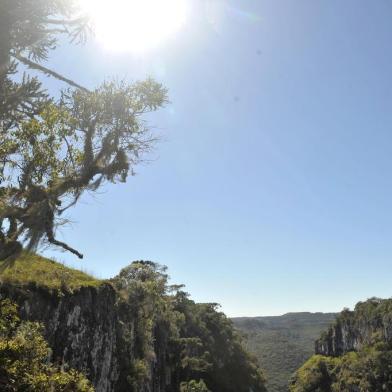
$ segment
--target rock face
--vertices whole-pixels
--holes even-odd
[[[340,356],[351,351],[358,351],[364,346],[372,344],[376,340],[381,340],[385,342],[392,342],[392,300],[389,299],[385,300],[375,298],[358,304],[354,311],[344,310],[338,318],[335,324],[331,326],[315,344],[315,350],[316,354],[328,356]]]
[[[4,284],[0,284],[0,295],[11,299],[19,305],[21,319],[40,322],[45,325],[44,334],[52,350],[52,361],[59,363],[65,363],[71,367],[84,372],[92,382],[98,392],[124,391],[129,389],[127,378],[129,374],[129,364],[132,360],[134,339],[132,335],[133,323],[128,314],[122,313],[118,300],[116,291],[108,284],[103,284],[97,287],[83,287],[72,293],[62,292],[55,292],[32,285],[22,288]],[[164,390],[166,383],[170,383],[170,373],[165,373],[164,363],[152,359],[151,364],[153,375],[151,384],[145,384],[145,392],[159,392]],[[157,337],[155,344],[161,360],[165,353],[164,340]],[[131,335],[126,338],[125,329]]]

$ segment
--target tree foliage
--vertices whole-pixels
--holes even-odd
[[[190,380],[192,381],[181,383],[180,390],[180,392],[210,392],[203,380],[198,381],[194,380]]]
[[[106,82],[92,92],[41,64],[57,45],[59,35],[64,35],[74,42],[84,41],[89,31],[88,20],[78,15],[76,6],[69,0],[4,0],[0,7],[0,236],[0,260],[15,255],[22,249],[22,244],[26,244],[29,249],[33,249],[42,241],[62,248],[82,258],[82,253],[55,238],[56,226],[66,221],[61,216],[69,207],[74,206],[85,191],[96,191],[105,181],[116,182],[125,182],[145,153],[150,150],[156,138],[142,119],[143,115],[162,107],[167,101],[167,90],[151,79],[131,84],[123,82]],[[28,69],[57,78],[69,85],[57,99],[49,97],[38,78],[20,73],[21,64]]]
[[[392,350],[390,346],[381,343],[377,345],[366,347],[357,352],[351,352],[339,357],[314,356],[297,372],[292,381],[290,392],[375,392],[392,390]]]
[[[165,390],[172,391],[205,391],[247,392],[251,390],[255,392],[265,392],[264,377],[254,358],[245,351],[240,337],[235,330],[231,322],[223,313],[219,312],[217,304],[198,304],[191,300],[180,286],[169,285],[166,268],[150,261],[138,261],[123,269],[112,282],[126,300],[133,327],[132,333],[136,340],[132,350],[136,360],[130,365],[131,371],[130,380],[135,391],[142,390],[143,383],[152,376],[150,364],[157,356],[161,357],[161,363],[170,366],[171,386],[164,385]],[[160,369],[165,373],[167,369]]]
[[[17,314],[17,306],[8,300],[2,300],[0,303],[0,390],[5,392],[24,391],[28,392],[39,391],[48,391],[65,392],[69,391],[82,392],[93,392],[93,389],[86,377],[74,370],[65,371],[51,364],[48,360],[50,354],[50,350],[47,343],[41,333],[41,327],[38,323],[28,322],[21,322]]]

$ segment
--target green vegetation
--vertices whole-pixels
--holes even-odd
[[[392,391],[392,343],[390,331],[392,316],[392,300],[384,300],[373,298],[365,302],[361,302],[357,304],[354,311],[345,310],[340,314],[335,323],[327,332],[323,333],[317,344],[318,353],[327,355],[315,355],[311,358],[297,371],[292,380],[290,387],[290,392],[369,392]]]
[[[263,375],[257,365],[256,360],[244,350],[242,340],[233,327],[232,322],[222,313],[217,310],[217,304],[198,304],[188,298],[188,294],[182,291],[182,286],[169,286],[166,268],[149,261],[138,261],[122,270],[118,276],[111,281],[125,300],[123,313],[128,314],[133,321],[133,330],[124,334],[131,336],[133,332],[137,339],[133,354],[135,359],[130,365],[129,381],[135,391],[142,389],[144,383],[151,378],[149,360],[165,348],[165,357],[169,360],[161,370],[163,375],[169,365],[173,384],[170,390],[197,391],[203,392],[212,391],[239,392],[265,392]]]
[[[194,380],[189,381],[191,382],[186,382],[181,384],[180,388],[180,392],[210,392],[208,388],[206,386],[203,380],[201,380],[198,382]]]
[[[64,289],[73,290],[83,286],[97,286],[103,282],[76,269],[73,269],[56,262],[31,253],[24,253],[12,262],[4,261],[0,262],[0,282],[16,284],[17,285],[24,285],[32,283],[42,287],[46,287],[52,289]]]
[[[245,335],[245,345],[246,349],[255,354],[265,371],[267,382],[267,387],[269,392],[284,392],[288,390],[288,384],[293,372],[299,368],[314,352],[314,342],[320,335],[335,319],[336,314],[310,313],[290,313],[282,316],[272,317],[236,318],[233,319],[234,325]]]
[[[48,391],[65,392],[69,391],[80,392],[93,392],[93,388],[85,377],[85,376],[73,370],[65,371],[49,363],[48,361],[50,350],[46,342],[41,333],[41,327],[38,323],[26,322],[21,322],[17,315],[17,306],[8,300],[2,300],[0,303],[0,389],[4,392],[15,392],[22,391],[31,392]]]
[[[291,392],[369,392],[392,391],[392,346],[381,343],[375,345],[366,347],[357,352],[350,352],[340,357],[329,357],[318,355],[314,356],[300,368],[293,378],[290,388]]]

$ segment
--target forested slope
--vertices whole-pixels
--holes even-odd
[[[314,342],[320,335],[335,319],[336,314],[330,313],[326,314],[320,313],[289,313],[281,316],[271,317],[233,318],[234,325],[245,335],[246,346],[249,351],[255,354],[265,370],[267,379],[267,385],[269,392],[284,392],[288,390],[288,383],[292,373],[308,359],[314,352]]]

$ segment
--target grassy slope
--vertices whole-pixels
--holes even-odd
[[[0,282],[19,284],[27,284],[33,282],[40,286],[47,287],[53,289],[64,287],[72,290],[84,286],[97,286],[103,282],[81,271],[67,267],[61,264],[34,254],[23,254],[20,258],[11,262],[0,262]]]
[[[269,392],[286,392],[289,379],[294,371],[298,369],[314,352],[314,342],[320,335],[335,319],[336,314],[308,313],[292,313],[281,316],[275,317],[233,318],[234,325],[246,335],[246,345],[248,350],[256,355],[261,365],[265,370],[267,378],[267,387]]]

